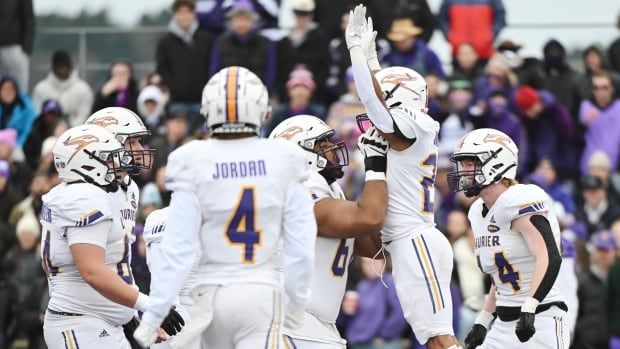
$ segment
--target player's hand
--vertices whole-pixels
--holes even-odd
[[[138,327],[140,325],[140,321],[137,317],[133,317],[130,321],[122,326],[126,337],[132,336],[134,332]]]
[[[345,30],[345,39],[347,46],[349,50],[353,47],[357,46],[361,47],[362,41],[362,33],[366,31],[367,24],[365,16],[366,14],[366,9],[364,5],[358,5],[353,10],[349,12],[349,18],[347,26]]]
[[[358,147],[360,151],[364,156],[365,171],[385,172],[387,164],[386,158],[389,145],[387,141],[383,138],[376,128],[373,126],[358,138]]]
[[[465,338],[466,349],[474,349],[483,343],[486,336],[487,330],[483,325],[479,324],[474,324],[472,328]]]
[[[164,319],[161,325],[161,327],[169,336],[173,336],[180,332],[185,324],[183,317],[177,312],[175,307],[173,306],[170,310],[169,314]]]
[[[515,332],[520,342],[525,342],[529,340],[536,332],[534,325],[535,315],[534,313],[525,312],[521,311],[518,323],[517,321]]]
[[[374,31],[373,26],[373,21],[371,17],[367,17],[367,24],[364,31],[361,35],[361,46],[365,56],[368,61],[372,60],[377,58],[376,41],[377,31]]]
[[[158,327],[153,326],[143,322],[142,321],[134,332],[133,336],[137,343],[143,348],[148,348],[155,343],[158,337]]]

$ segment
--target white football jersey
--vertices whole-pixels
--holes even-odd
[[[335,322],[339,313],[340,307],[346,288],[349,263],[352,259],[355,239],[337,239],[318,236],[316,242],[316,254],[311,286],[312,292],[312,298],[306,310],[324,322]],[[345,199],[344,194],[336,181],[329,186],[327,182],[318,172],[313,172],[305,183],[315,203],[325,198]]]
[[[196,192],[202,211],[202,225],[200,229],[201,251],[198,273],[199,284],[214,284],[221,285],[243,282],[255,282],[281,286],[282,259],[277,250],[282,231],[282,220],[287,191],[294,185],[304,181],[310,173],[301,149],[285,141],[254,138],[230,140],[211,139],[189,142],[170,155],[167,170],[167,189],[174,191]]]
[[[102,221],[112,220],[112,229],[108,232],[102,231],[101,234],[107,234],[107,242],[101,247],[105,248],[105,265],[115,271],[127,284],[134,285],[130,266],[131,260],[131,238],[133,231],[137,206],[137,195],[131,190],[118,189],[115,193],[108,193],[96,186],[84,183],[70,184],[61,183],[44,196],[41,216],[42,232],[42,258],[50,273],[48,281],[50,297],[48,308],[56,311],[89,315],[101,318],[113,324],[126,324],[135,313],[135,310],[113,302],[103,296],[84,281],[75,264],[69,246],[74,243],[89,243],[100,245],[101,237],[89,239],[82,236],[78,241],[72,240],[71,235],[67,235],[67,228],[95,226]]]
[[[386,177],[388,192],[388,207],[386,217],[382,231],[382,242],[389,242],[420,230],[435,226],[434,219],[434,207],[436,166],[438,150],[437,146],[438,140],[439,124],[428,115],[421,113],[412,113],[402,108],[391,108],[390,113],[404,113],[405,115],[402,119],[408,120],[415,131],[416,141],[408,148],[402,151],[397,151],[390,148],[387,155],[387,166]]]
[[[485,273],[490,274],[497,289],[496,300],[496,306],[518,307],[522,306],[531,288],[531,282],[535,265],[535,260],[521,234],[511,230],[512,221],[522,216],[535,213],[546,216],[551,226],[556,243],[560,245],[560,228],[553,207],[553,203],[549,196],[538,186],[532,185],[517,184],[510,187],[503,193],[499,197],[493,206],[483,216],[483,202],[481,198],[477,199],[472,205],[468,213],[475,239],[475,251],[479,268]],[[546,303],[563,300],[556,282],[545,298],[542,303]]]
[[[143,235],[146,246],[146,254],[147,264],[151,270],[152,269],[152,265],[159,256],[159,245],[161,242],[162,237],[165,233],[169,209],[170,208],[166,207],[162,209],[156,210],[149,214],[145,221]],[[193,302],[190,293],[193,288],[196,284],[197,276],[197,266],[200,255],[198,254],[195,259],[195,261],[191,271],[183,286],[179,295],[181,305],[185,307],[183,316],[187,319],[185,315],[189,315],[189,308]]]

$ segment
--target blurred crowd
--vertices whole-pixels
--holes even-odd
[[[201,91],[209,77],[224,66],[242,65],[256,73],[270,90],[273,112],[263,129],[266,137],[279,122],[293,115],[310,114],[325,120],[348,146],[351,162],[340,182],[348,198],[355,201],[364,180],[361,158],[355,147],[359,133],[354,116],[364,112],[354,84],[344,34],[349,11],[359,0],[174,0],[167,32],[152,51],[157,69],[146,76],[135,76],[130,61],[122,60],[111,62],[108,80],[101,86],[92,86],[80,77],[71,55],[61,47],[52,55],[49,74],[29,91],[28,70],[35,23],[31,0],[8,0],[0,3],[0,348],[11,348],[11,343],[31,348],[42,348],[42,321],[47,302],[47,284],[39,256],[41,196],[60,181],[52,163],[51,149],[57,137],[69,127],[83,123],[91,113],[104,107],[121,106],[135,111],[152,132],[145,144],[158,150],[154,168],[136,180],[142,189],[132,264],[135,280],[147,293],[149,282],[141,224],[149,213],[168,204],[171,196],[164,187],[167,154],[191,139],[209,137],[200,114]],[[607,48],[592,45],[582,50],[582,66],[574,67],[568,64],[566,48],[556,40],[547,41],[539,58],[521,56],[519,40],[496,40],[506,21],[502,0],[443,0],[438,13],[433,14],[425,0],[365,0],[379,34],[378,47],[382,66],[398,65],[411,67],[425,76],[429,85],[429,114],[441,124],[436,183],[435,216],[438,227],[452,242],[455,258],[453,284],[455,333],[462,339],[471,326],[490,283],[476,267],[473,236],[466,215],[471,200],[449,191],[445,174],[453,167],[448,158],[462,136],[473,128],[490,127],[506,132],[520,147],[519,181],[541,185],[554,200],[563,231],[564,274],[561,281],[571,308],[572,348],[607,348],[609,338],[620,337],[620,121],[620,37]],[[352,348],[392,348],[417,347],[400,310],[387,263],[360,259],[354,263],[338,326]],[[432,36],[443,34],[452,47],[452,61],[443,63],[428,43]],[[376,270],[387,269],[380,279]]]

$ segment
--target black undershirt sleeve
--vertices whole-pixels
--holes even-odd
[[[530,218],[531,223],[537,228],[543,238],[546,248],[548,256],[548,266],[543,278],[538,288],[532,297],[536,299],[540,302],[542,302],[552,287],[559,273],[562,260],[559,249],[556,244],[550,224],[546,217],[539,215],[532,215]]]

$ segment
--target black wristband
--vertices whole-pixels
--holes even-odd
[[[386,157],[374,156],[372,157],[365,157],[364,162],[365,167],[365,171],[386,172],[387,165],[387,161]]]

